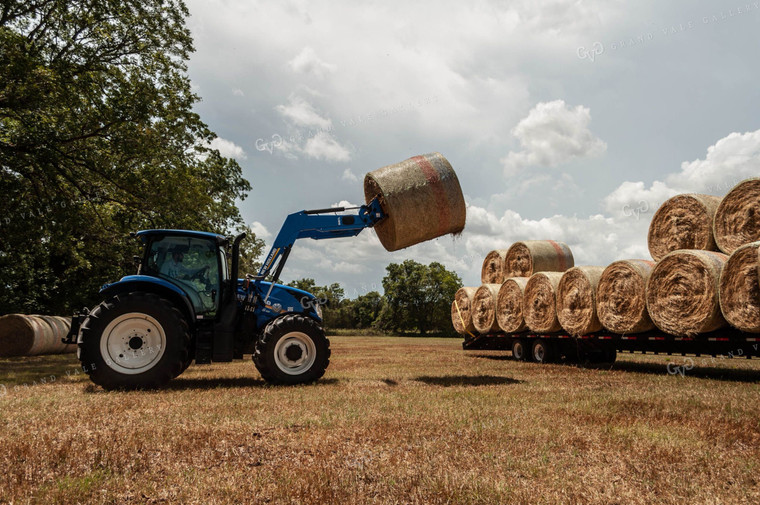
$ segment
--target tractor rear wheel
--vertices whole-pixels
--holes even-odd
[[[78,357],[91,380],[105,389],[132,389],[161,387],[181,373],[188,362],[190,337],[186,318],[171,302],[155,294],[139,292],[117,295],[102,303],[93,310],[82,324],[78,341]]]
[[[301,315],[291,314],[279,318],[269,323],[256,343],[253,359],[255,365],[261,375],[267,382],[275,384],[294,384],[312,382],[323,376],[329,363],[330,354],[330,344],[321,327],[315,320]]]

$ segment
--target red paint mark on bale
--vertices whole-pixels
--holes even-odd
[[[430,187],[434,194],[437,203],[439,220],[437,233],[440,235],[446,234],[450,221],[450,216],[448,200],[444,189],[441,183],[440,175],[426,157],[422,156],[415,156],[411,158],[417,163],[426,179],[430,183]]]
[[[564,271],[568,269],[566,260],[564,252],[561,246],[556,242],[552,240],[548,240],[557,253],[559,264],[560,270]]]

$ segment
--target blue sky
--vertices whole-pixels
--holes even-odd
[[[568,242],[578,264],[603,265],[623,258],[648,258],[646,235],[649,220],[660,203],[680,191],[723,195],[740,179],[760,175],[760,93],[756,53],[760,44],[760,3],[704,1],[653,2],[577,1],[457,2],[277,2],[189,0],[196,51],[189,64],[189,75],[202,101],[196,109],[219,137],[215,145],[237,159],[254,188],[239,208],[261,238],[271,241],[288,213],[346,202],[361,203],[363,173],[420,154],[438,150],[449,159],[459,176],[469,211],[465,231],[460,238],[445,237],[393,253],[386,252],[369,229],[354,239],[298,242],[282,278],[314,277],[320,285],[339,281],[351,297],[379,287],[386,264],[410,258],[423,262],[439,261],[460,274],[466,285],[478,285],[481,260],[490,249],[507,247],[516,240],[549,238]]]

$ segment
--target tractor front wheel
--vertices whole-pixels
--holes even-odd
[[[330,353],[330,344],[321,327],[315,320],[301,315],[291,314],[279,318],[269,323],[256,343],[253,360],[260,374],[267,382],[275,384],[294,384],[312,382],[323,376],[329,363]]]
[[[180,374],[188,361],[190,339],[187,320],[171,302],[155,294],[137,292],[116,295],[93,309],[81,326],[78,342],[78,356],[83,367],[92,381],[106,389],[132,389],[160,387]]]

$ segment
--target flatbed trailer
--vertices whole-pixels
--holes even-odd
[[[752,334],[733,329],[722,329],[690,337],[681,337],[658,331],[624,335],[607,332],[601,332],[580,336],[572,336],[566,333],[541,334],[533,332],[527,332],[507,334],[467,335],[462,345],[464,350],[477,349],[510,350],[515,359],[540,363],[557,361],[564,359],[569,361],[614,362],[618,352],[691,356],[708,356],[730,358],[760,358],[760,334]]]

